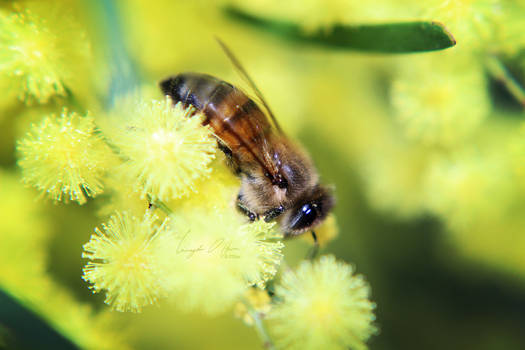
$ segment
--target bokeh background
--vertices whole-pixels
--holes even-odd
[[[185,71],[205,72],[240,86],[245,86],[214,39],[216,35],[228,44],[257,83],[287,134],[301,142],[313,157],[325,183],[334,184],[337,201],[335,213],[340,235],[323,250],[355,265],[370,283],[380,333],[369,340],[370,349],[525,349],[525,172],[524,110],[525,58],[525,2],[507,0],[433,1],[271,1],[89,1],[62,1],[16,2],[44,19],[50,30],[36,42],[46,58],[44,69],[53,71],[66,88],[46,90],[18,84],[8,57],[0,51],[0,214],[0,347],[15,349],[35,348],[232,349],[261,349],[261,344],[254,331],[230,314],[212,318],[196,313],[180,313],[165,305],[147,308],[140,315],[110,311],[102,295],[93,295],[81,276],[86,261],[81,258],[82,246],[103,219],[99,214],[104,195],[83,205],[56,203],[38,197],[38,192],[21,184],[15,149],[17,140],[27,132],[30,124],[66,105],[101,112],[115,95],[138,88],[161,99],[156,83],[167,76]],[[253,15],[296,23],[306,34],[319,30],[329,32],[333,24],[353,25],[420,20],[440,20],[458,42],[454,47],[440,51],[404,54],[383,54],[328,48],[295,41],[234,18],[224,9],[233,7]],[[304,256],[309,244],[302,240],[287,241],[286,258],[292,265]],[[6,34],[15,27],[3,20],[0,36],[0,47],[31,38],[30,30],[10,37]],[[4,17],[15,10],[11,1],[0,1]]]

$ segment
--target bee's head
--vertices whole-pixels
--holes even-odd
[[[297,235],[305,232],[320,224],[331,210],[334,204],[334,197],[329,189],[318,184],[309,194],[299,201],[297,205],[289,209],[282,218],[281,225],[287,235]]]

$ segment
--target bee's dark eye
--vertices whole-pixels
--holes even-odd
[[[294,230],[298,230],[309,227],[311,226],[318,216],[317,205],[308,203],[303,205],[295,215],[292,222],[291,227]]]

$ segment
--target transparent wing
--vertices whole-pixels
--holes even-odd
[[[222,40],[217,37],[216,36],[216,40],[241,76],[248,84],[253,90],[256,96],[260,101],[263,105],[271,119],[277,130],[282,134],[282,130],[274,115],[259,89],[258,88],[239,61],[232,52],[226,45]]]

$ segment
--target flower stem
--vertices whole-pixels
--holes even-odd
[[[153,199],[148,193],[147,197],[149,202],[151,206],[161,209],[166,215],[171,215],[173,212],[162,200],[158,199]]]
[[[496,79],[503,83],[509,92],[521,105],[525,107],[525,90],[514,78],[508,70],[501,61],[496,56],[488,55],[486,62],[486,66],[490,74]]]
[[[94,134],[99,136],[103,141],[111,150],[116,155],[123,160],[127,160],[128,158],[122,155],[119,148],[107,138],[98,126],[96,126],[94,132]]]
[[[257,333],[259,337],[263,342],[263,348],[271,350],[275,350],[275,347],[271,338],[265,326],[260,313],[255,310],[248,301],[243,301],[250,315],[254,321],[254,326]]]

